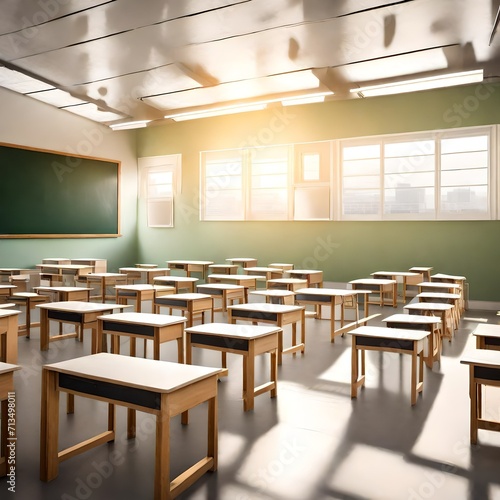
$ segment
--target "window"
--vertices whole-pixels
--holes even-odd
[[[141,179],[141,197],[145,199],[147,223],[148,227],[174,227],[174,197],[176,192],[180,192],[180,181],[181,177],[180,168],[180,163],[181,159],[180,155],[170,155],[168,156],[139,158],[139,163]]]
[[[491,219],[496,213],[496,169],[495,154],[496,126],[491,126],[316,142],[228,151],[210,151],[201,153],[201,220],[418,220]]]

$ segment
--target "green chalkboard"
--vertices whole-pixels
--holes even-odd
[[[111,160],[73,155],[9,144],[0,143],[0,182],[2,187],[0,197],[0,238],[53,238],[76,237],[115,237],[120,236],[119,218],[120,162]]]

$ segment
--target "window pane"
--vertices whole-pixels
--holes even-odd
[[[380,154],[380,144],[373,144],[371,145],[367,145],[347,146],[343,147],[342,152],[343,161],[355,160],[360,159],[379,158]]]
[[[414,157],[430,155],[434,155],[435,151],[435,147],[434,140],[421,140],[417,141],[412,141],[392,143],[385,144],[384,149],[385,158],[408,157]]]
[[[448,170],[466,168],[483,168],[488,166],[488,155],[487,151],[478,151],[476,152],[472,152],[458,153],[442,155],[441,160],[441,166],[442,170]]]
[[[366,190],[360,191],[344,190],[343,195],[343,215],[380,215],[380,190]]]
[[[243,203],[241,190],[227,190],[225,191],[219,191],[205,198],[205,220],[243,220]]]
[[[384,179],[384,184],[385,188],[397,188],[401,186],[406,187],[428,187],[433,188],[434,186],[435,177],[434,172],[425,172],[423,173],[410,173],[406,174],[386,175]]]
[[[473,187],[451,188],[445,188],[441,190],[441,207],[443,211],[454,213],[488,213],[488,191],[487,186],[475,186]]]
[[[429,213],[434,212],[434,188],[416,188],[409,185],[400,184],[394,189],[386,189],[384,193],[384,214],[425,213]]]
[[[312,154],[302,154],[302,164],[303,180],[306,181],[320,180],[320,155],[316,153]]]
[[[482,135],[478,136],[462,137],[442,139],[441,142],[441,153],[444,154],[458,152],[479,151],[488,149],[488,135]]]

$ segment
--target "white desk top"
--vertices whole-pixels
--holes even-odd
[[[393,276],[410,277],[417,276],[421,274],[421,273],[406,271],[379,271],[371,273],[371,276],[375,276],[379,275],[384,276]]]
[[[38,286],[33,288],[36,290],[45,291],[63,292],[76,291],[94,290],[92,289],[94,288],[81,287],[51,286]]]
[[[81,357],[44,366],[43,368],[57,372],[115,384],[163,393],[170,393],[197,381],[207,378],[220,372],[220,369],[163,361],[105,353],[100,353]]]
[[[5,309],[0,309],[0,319],[2,318],[19,315],[20,313],[21,312],[17,310]]]
[[[129,305],[124,305],[112,303],[100,303],[77,301],[62,301],[60,302],[54,302],[36,305],[36,307],[43,309],[62,311],[79,313],[108,311],[114,309],[122,309],[133,306]]]
[[[207,266],[215,263],[212,261],[207,261],[187,260],[169,260],[167,261],[166,261],[168,265],[172,264],[187,265],[198,265]]]
[[[268,283],[293,284],[307,284],[307,280],[306,279],[294,278],[277,278],[275,279],[268,280]]]
[[[441,323],[441,319],[437,317],[433,316],[416,315],[404,314],[394,314],[381,320],[384,322],[392,322],[414,324],[437,324]]]
[[[10,289],[17,288],[16,285],[12,285],[8,284],[10,285],[0,285],[0,289]]]
[[[434,292],[423,292],[416,295],[417,298],[426,298],[447,299],[453,299],[457,300],[461,298],[459,294]]]
[[[417,286],[422,287],[442,289],[453,289],[458,290],[462,287],[460,285],[455,283],[435,282],[422,282],[417,284]]]
[[[161,272],[165,272],[170,271],[170,268],[150,267],[122,267],[118,269],[121,272],[139,272],[148,273]]]
[[[344,289],[322,288],[304,288],[295,291],[296,294],[302,294],[314,296],[328,296],[332,297],[343,296],[350,296],[357,295],[358,291],[350,289]]]
[[[207,289],[232,290],[241,290],[245,288],[244,286],[240,285],[231,284],[219,283],[208,283],[210,284],[205,284],[197,285],[197,289]]]
[[[97,318],[100,320],[124,323],[133,324],[139,324],[147,326],[161,327],[186,322],[187,318],[180,316],[176,316],[159,314],[135,312],[128,312],[124,313],[118,313],[100,316]]]
[[[21,369],[22,367],[18,365],[2,362],[0,362],[0,375],[6,373],[13,372]]]
[[[248,262],[253,262],[253,261],[257,262],[257,259],[255,258],[227,258],[226,261],[233,262],[243,262],[241,263]]]
[[[149,290],[153,291],[157,289],[153,285],[147,284],[132,284],[130,285],[116,285],[114,288],[118,290],[140,291],[145,291]]]
[[[286,273],[291,274],[298,274],[302,275],[311,274],[321,274],[324,272],[320,270],[295,269],[292,270],[289,270],[285,271]]]
[[[244,268],[244,272],[269,272],[278,273],[282,274],[284,272],[282,269],[270,267],[261,267],[257,266],[255,267],[248,267]]]
[[[200,325],[187,328],[184,330],[189,333],[197,333],[216,336],[226,336],[237,337],[243,339],[254,339],[268,335],[276,332],[280,332],[281,328],[273,327],[252,325],[240,324],[216,323],[209,323]]]
[[[428,272],[432,270],[433,268],[434,267],[418,266],[414,266],[409,269],[410,271],[423,272]]]
[[[351,335],[386,339],[409,340],[417,341],[425,339],[429,334],[429,332],[418,330],[395,328],[389,328],[381,326],[361,326],[345,333]]]
[[[228,306],[228,309],[235,310],[242,310],[258,312],[276,313],[280,313],[293,312],[299,310],[303,310],[305,306],[288,305],[265,303],[249,303],[243,304]]]
[[[404,309],[424,310],[429,311],[444,311],[451,310],[454,306],[451,304],[442,303],[422,302],[416,303],[411,303],[404,306]]]
[[[393,284],[397,282],[394,280],[385,279],[367,278],[362,278],[360,279],[352,280],[347,283],[353,284],[357,284],[376,285],[382,285]]]
[[[492,337],[496,337],[500,338],[500,325],[494,324],[481,324],[476,327],[472,333],[472,334],[477,336]]]
[[[456,276],[447,274],[439,273],[438,273],[433,275],[432,274],[431,278],[440,279],[448,279],[450,280],[463,281],[467,279],[463,276]]]
[[[180,276],[159,276],[154,278],[155,283],[156,282],[192,282],[199,281],[199,278]]]
[[[108,272],[105,272],[101,273],[90,273],[86,275],[88,277],[86,278],[91,278],[95,277],[97,278],[116,277],[123,277],[125,276],[121,273],[114,273]]]
[[[79,264],[66,264],[48,263],[45,263],[41,264],[37,264],[36,267],[41,269],[46,268],[53,268],[63,270],[75,270],[92,269],[93,267],[94,266]]]
[[[217,279],[238,280],[238,281],[245,280],[255,280],[259,277],[257,276],[247,275],[235,274],[231,275],[227,274],[211,274],[207,277],[210,278]]]
[[[269,289],[252,291],[249,293],[253,295],[281,297],[295,296],[296,293],[291,291],[271,288],[272,289]]]
[[[500,351],[485,349],[477,349],[466,352],[461,359],[459,363],[466,364],[478,364],[483,366],[487,366],[496,368],[500,368]]]
[[[158,300],[166,299],[167,300],[179,300],[188,301],[199,300],[208,298],[212,298],[212,296],[208,294],[198,293],[182,293],[178,294],[169,294],[158,298]]]

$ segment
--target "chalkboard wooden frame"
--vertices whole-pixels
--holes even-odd
[[[120,161],[60,152],[0,142],[0,183],[3,187],[0,197],[0,238],[107,238],[120,236]]]

